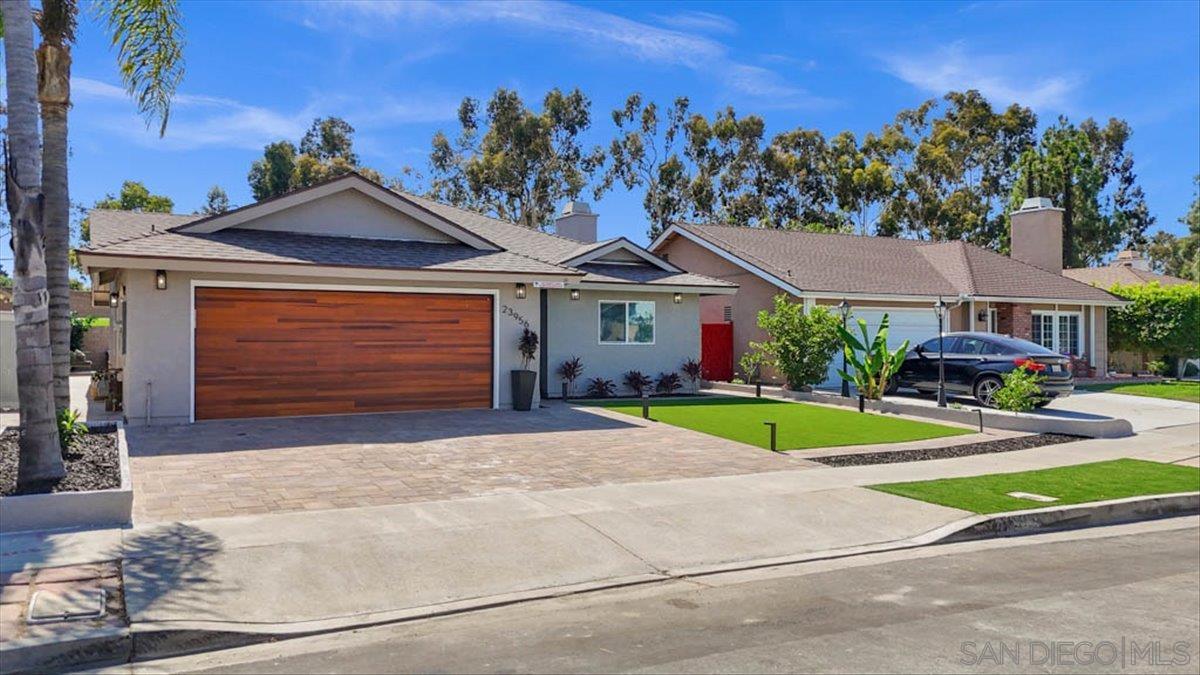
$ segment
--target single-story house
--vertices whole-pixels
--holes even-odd
[[[687,272],[625,239],[596,240],[597,216],[581,204],[568,204],[553,235],[389,189],[354,173],[214,216],[179,215],[96,210],[90,214],[91,242],[77,252],[98,290],[108,289],[114,310],[110,366],[120,370],[126,418],[133,424],[178,423],[209,419],[512,406],[508,373],[524,366],[516,345],[526,326],[541,335],[540,353],[531,368],[539,371],[543,397],[562,392],[554,373],[563,359],[581,357],[587,377],[601,376],[620,382],[622,373],[635,368],[653,377],[699,355],[699,297],[736,291],[734,283]]]
[[[1111,263],[1101,266],[1086,268],[1068,268],[1063,271],[1064,275],[1081,282],[1105,289],[1110,289],[1115,285],[1131,286],[1155,282],[1164,287],[1176,286],[1196,283],[1186,279],[1154,272],[1151,268],[1150,261],[1139,252],[1134,250],[1126,250],[1119,253]],[[1131,351],[1110,349],[1107,363],[1110,370],[1122,373],[1139,373],[1146,372],[1148,363],[1163,358],[1163,353],[1155,351]]]
[[[1085,268],[1069,268],[1063,270],[1064,276],[1104,289],[1108,289],[1115,285],[1135,285],[1156,282],[1165,287],[1197,283],[1178,277],[1154,272],[1151,268],[1150,261],[1139,252],[1134,250],[1126,250],[1119,253],[1113,261],[1107,265]]]
[[[701,320],[706,326],[720,324],[732,327],[732,365],[748,350],[748,343],[767,338],[756,322],[758,311],[770,308],[774,296],[784,293],[809,306],[836,306],[844,300],[852,306],[850,320],[864,318],[874,332],[884,314],[889,314],[889,342],[894,348],[907,338],[913,346],[939,334],[935,305],[940,299],[949,303],[945,330],[974,330],[1011,334],[1081,358],[1102,371],[1106,361],[1106,308],[1124,304],[1106,291],[1062,275],[1062,211],[1045,199],[1033,199],[1012,215],[1011,258],[961,241],[937,243],[910,239],[681,223],[668,227],[649,247],[652,252],[691,271],[739,284],[736,294],[701,299]],[[834,358],[826,385],[841,381],[835,374],[841,360]]]

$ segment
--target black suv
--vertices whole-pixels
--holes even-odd
[[[944,333],[944,363],[946,391],[950,393],[971,395],[984,406],[992,407],[992,396],[1003,384],[1001,376],[1028,362],[1031,368],[1044,378],[1041,388],[1045,398],[1037,405],[1044,406],[1053,399],[1070,395],[1074,387],[1069,358],[1033,342],[1000,334],[973,332]],[[939,339],[935,337],[909,350],[898,374],[888,387],[893,391],[900,387],[913,388],[924,394],[936,394],[938,383]]]

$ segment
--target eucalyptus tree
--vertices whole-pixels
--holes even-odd
[[[14,262],[13,308],[15,321],[17,373],[21,428],[19,440],[18,486],[22,488],[62,478],[65,472],[56,424],[50,342],[48,295],[43,225],[44,198],[41,185],[41,160],[39,146],[37,83],[38,75],[33,43],[34,23],[29,0],[1,0],[0,7],[4,30],[5,80],[7,99],[7,145],[5,173],[7,205],[10,216]]]
[[[45,196],[45,244],[50,300],[50,325],[56,407],[60,410],[69,407],[70,341],[70,205],[68,187],[68,112],[70,108],[71,47],[74,42],[79,10],[78,0],[43,0],[35,18],[43,40],[37,50],[38,88],[43,135],[42,158],[42,183]],[[173,97],[183,75],[183,42],[181,18],[176,0],[99,0],[91,5],[98,19],[105,24],[117,54],[117,64],[124,86],[149,124],[157,120],[160,137],[165,133]]]
[[[580,136],[591,126],[590,101],[579,89],[564,92],[556,88],[545,94],[540,111],[530,109],[515,91],[500,87],[493,95],[481,117],[479,100],[464,98],[458,113],[460,132],[453,143],[441,130],[434,135],[429,161],[431,173],[430,197],[537,229],[553,223],[556,206],[560,201],[577,199],[604,161],[604,151],[601,147],[585,148]]]

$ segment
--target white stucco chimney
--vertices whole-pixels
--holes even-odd
[[[1054,207],[1051,199],[1043,197],[1026,198],[1020,208],[1011,213],[1010,248],[1012,258],[1061,275],[1063,267],[1063,209]]]
[[[1115,265],[1128,267],[1143,271],[1150,271],[1150,261],[1142,255],[1139,251],[1129,249],[1120,252],[1117,254]]]
[[[555,221],[555,232],[560,236],[586,243],[593,243],[597,241],[597,230],[598,214],[593,213],[587,203],[572,201],[565,205],[560,215]]]

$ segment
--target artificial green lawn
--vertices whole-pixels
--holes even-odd
[[[1200,468],[1129,459],[1108,461],[1024,472],[913,482],[872,485],[872,489],[910,498],[983,514],[1114,499],[1144,495],[1200,491]],[[1041,502],[1008,496],[1014,490],[1058,498],[1056,502]]]
[[[1186,381],[1163,381],[1148,383],[1125,382],[1119,383],[1090,384],[1081,387],[1089,391],[1095,391],[1193,402],[1200,403],[1200,382]]]
[[[777,450],[788,450],[879,443],[889,443],[968,434],[971,430],[845,409],[763,399],[732,397],[699,397],[672,399],[651,399],[651,419],[669,424],[764,448],[770,448],[769,430],[764,421],[777,422]],[[634,416],[641,416],[641,403],[637,400],[626,399],[610,401],[593,401],[589,403]]]

